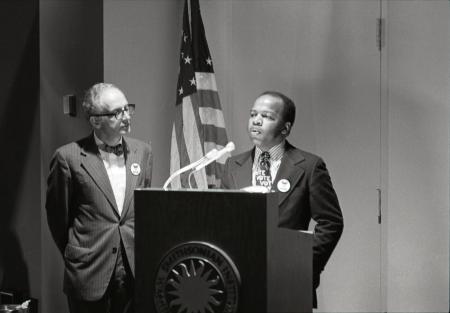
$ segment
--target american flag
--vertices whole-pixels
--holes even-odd
[[[191,20],[189,24],[188,2],[185,0],[183,16],[183,30],[179,60],[179,74],[177,88],[176,110],[172,132],[170,170],[171,174],[183,167],[201,158],[206,153],[215,148],[219,150],[227,144],[227,138],[225,124],[218,94],[211,56],[207,43],[198,0],[191,0]],[[224,164],[229,153],[216,162],[193,174],[190,181],[192,188],[206,189],[220,186],[220,179]],[[184,173],[171,182],[172,189],[189,188],[188,173]]]

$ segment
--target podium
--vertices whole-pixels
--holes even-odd
[[[165,191],[158,189],[135,189],[135,256],[136,268],[135,301],[137,313],[160,312],[238,312],[242,313],[283,312],[312,312],[312,237],[310,233],[278,227],[278,195],[274,193],[263,194],[229,190],[187,191]]]

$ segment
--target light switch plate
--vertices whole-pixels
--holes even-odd
[[[64,95],[63,98],[63,111],[65,115],[74,116],[72,117],[76,116],[76,96],[72,94],[68,94],[70,95]]]

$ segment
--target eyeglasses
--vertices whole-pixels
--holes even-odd
[[[128,104],[123,107],[123,108],[115,110],[115,111],[107,113],[92,114],[89,116],[96,116],[100,117],[102,116],[115,117],[117,120],[125,118],[124,117],[125,112],[127,112],[129,116],[130,116],[134,115],[135,111],[135,104]]]

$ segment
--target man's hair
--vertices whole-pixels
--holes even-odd
[[[88,119],[91,114],[96,113],[96,109],[100,106],[99,100],[101,95],[103,91],[107,89],[112,88],[118,89],[116,86],[110,83],[97,83],[88,89],[85,93],[82,105],[82,108],[85,115]]]
[[[276,91],[265,91],[259,95],[258,98],[262,96],[267,95],[280,99],[280,100],[283,104],[283,112],[282,117],[284,122],[290,122],[292,127],[293,123],[294,125],[296,110],[295,105],[293,101],[288,97],[281,93]]]

